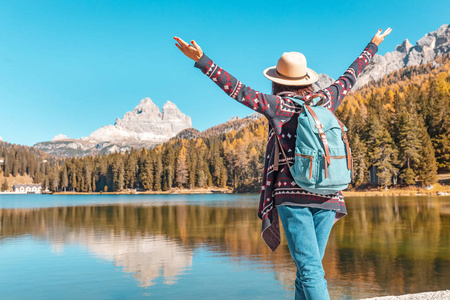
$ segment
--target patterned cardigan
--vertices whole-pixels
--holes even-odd
[[[258,215],[262,222],[261,237],[273,252],[280,245],[280,235],[277,205],[298,205],[332,210],[336,211],[336,221],[347,214],[344,200],[341,192],[331,195],[321,195],[308,192],[300,188],[295,182],[289,170],[289,164],[294,163],[294,155],[296,132],[299,109],[286,95],[282,97],[269,94],[264,94],[250,88],[221,68],[204,54],[195,65],[199,69],[213,81],[226,93],[232,98],[252,109],[264,115],[269,120],[269,132],[262,179]],[[379,48],[373,43],[369,43],[364,50],[345,72],[330,86],[319,91],[328,98],[321,104],[334,112],[354,85],[357,78],[370,61]],[[288,163],[280,150],[279,165],[279,171],[274,171],[275,140],[275,134],[279,137],[280,143],[286,154]]]

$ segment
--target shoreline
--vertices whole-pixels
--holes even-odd
[[[72,192],[74,191],[60,192],[48,193],[46,194],[61,195],[161,195],[194,194],[232,194],[234,190],[225,188],[211,188],[209,189],[174,189],[166,191],[136,191],[130,190],[115,192]]]
[[[408,294],[396,296],[384,296],[383,297],[365,298],[360,300],[443,300],[450,299],[450,290],[441,290],[443,291],[429,292],[418,293],[412,294]]]
[[[197,194],[249,194],[247,193],[240,193],[228,188],[209,188],[205,189],[174,189],[166,191],[141,191],[127,190],[116,192],[77,192],[69,191],[65,192],[43,193],[41,194],[66,195],[156,195]],[[389,196],[450,196],[450,189],[444,188],[438,190],[436,189],[425,190],[427,189],[414,188],[416,189],[403,189],[381,190],[346,191],[343,191],[344,197],[366,197]]]

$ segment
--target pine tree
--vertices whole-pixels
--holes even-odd
[[[380,122],[376,114],[369,115],[368,123],[367,145],[369,150],[368,152],[371,165],[377,167],[377,175],[382,185],[386,187],[392,185],[392,177],[397,175],[398,170],[395,166],[397,163],[398,150],[396,148],[391,136],[388,131]]]
[[[5,191],[9,190],[9,186],[6,177],[1,187],[2,192],[3,191]]]
[[[196,149],[194,143],[196,141],[191,141],[189,147],[187,148],[188,174],[188,188],[193,189],[196,185],[197,166],[197,162],[198,158]]]
[[[401,170],[399,176],[402,181],[407,185],[414,185],[415,183],[415,179],[416,175],[414,171],[410,168],[408,167],[406,168]]]
[[[43,190],[48,190],[50,186],[49,176],[48,178],[48,176],[44,176],[44,181],[43,179],[42,186]]]
[[[167,146],[165,150],[162,159],[163,163],[164,162],[163,166],[162,181],[162,188],[165,192],[166,191],[172,188],[175,174],[175,157],[173,149],[171,146]]]
[[[185,186],[187,182],[188,176],[188,169],[186,161],[186,149],[183,145],[182,147],[176,161],[176,185],[181,188]]]
[[[98,174],[98,178],[96,186],[98,191],[105,191],[105,187],[108,183],[108,171],[109,169],[106,160],[106,156],[104,155],[100,157],[98,163],[98,171],[97,169]]]
[[[422,147],[421,152],[421,159],[418,165],[417,174],[420,181],[423,186],[427,186],[433,184],[437,182],[437,165],[433,147],[430,137],[424,125],[423,121],[420,117],[417,121],[420,126],[420,135]]]
[[[372,153],[372,159],[374,163],[374,166],[378,167],[377,175],[379,178],[382,185],[386,187],[392,185],[392,178],[397,175],[398,169],[394,166],[397,162],[397,158],[398,152],[388,131],[385,128],[382,133],[378,138],[375,148]]]
[[[125,173],[122,159],[118,159],[116,160],[115,160],[112,166],[112,167],[113,186],[112,191],[119,191],[123,189],[124,187],[124,173]]]
[[[406,110],[404,110],[398,114],[396,122],[396,137],[399,153],[400,179],[407,185],[411,185],[415,184],[415,174],[413,167],[416,169],[421,157],[420,151],[422,147],[420,138],[418,134],[417,121],[418,116],[414,113],[410,113]]]
[[[144,190],[152,190],[153,188],[153,181],[154,183],[153,174],[153,163],[149,154],[147,154],[147,151],[143,151],[139,160],[139,180],[141,185]]]
[[[437,163],[440,170],[449,172],[450,170],[450,127],[445,130],[447,131],[442,134],[437,135],[436,137],[432,139],[432,142],[435,153]]]
[[[69,184],[69,188],[70,188],[74,191],[76,191],[77,184],[76,169],[74,164],[73,163],[74,159],[72,159],[69,166],[68,171]]]
[[[91,192],[92,190],[91,181],[92,183],[92,173],[90,163],[89,161],[84,162],[86,163],[83,168],[83,180],[84,182],[83,187],[82,187],[84,192]]]
[[[162,175],[163,169],[161,153],[160,152],[158,153],[159,152],[155,153],[154,173],[154,186],[153,190],[158,191],[160,191],[162,187]]]
[[[126,159],[125,166],[125,172],[124,183],[126,188],[134,188],[137,180],[138,164],[138,153],[135,149],[131,149],[131,150]]]
[[[360,139],[359,135],[353,134],[350,141],[352,152],[352,176],[353,176],[352,180],[354,186],[358,186],[362,184],[367,181],[368,171],[367,146],[366,148],[365,142]]]
[[[92,178],[92,190],[94,193],[97,189],[96,184],[98,178],[97,175],[94,175]]]
[[[54,192],[58,191],[58,186],[59,182],[57,173],[55,172],[50,175],[50,190]]]

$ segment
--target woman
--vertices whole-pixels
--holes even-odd
[[[196,62],[195,66],[222,88],[229,96],[265,116],[269,122],[269,132],[264,167],[258,214],[262,221],[262,238],[274,252],[280,243],[279,218],[281,219],[291,254],[297,268],[296,288],[295,299],[329,299],[322,261],[331,228],[334,223],[347,214],[342,192],[330,195],[312,194],[300,188],[295,182],[289,170],[289,164],[294,162],[294,155],[297,121],[300,110],[288,97],[299,96],[308,101],[314,91],[311,85],[319,79],[317,73],[307,67],[306,60],[302,53],[295,52],[283,53],[276,66],[265,69],[264,74],[272,83],[272,94],[263,94],[246,86],[221,68],[205,55],[195,41],[191,41],[191,45],[176,36],[176,46],[187,56]],[[322,105],[334,112],[355,83],[357,78],[378,50],[378,46],[391,31],[390,27],[382,34],[379,30],[361,54],[338,80],[328,87],[317,92],[325,97]],[[277,134],[282,151],[275,151],[276,136]]]

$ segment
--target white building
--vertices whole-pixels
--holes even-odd
[[[14,193],[31,194],[40,194],[41,192],[41,185],[39,184],[19,184],[17,185],[13,185],[13,189]]]

